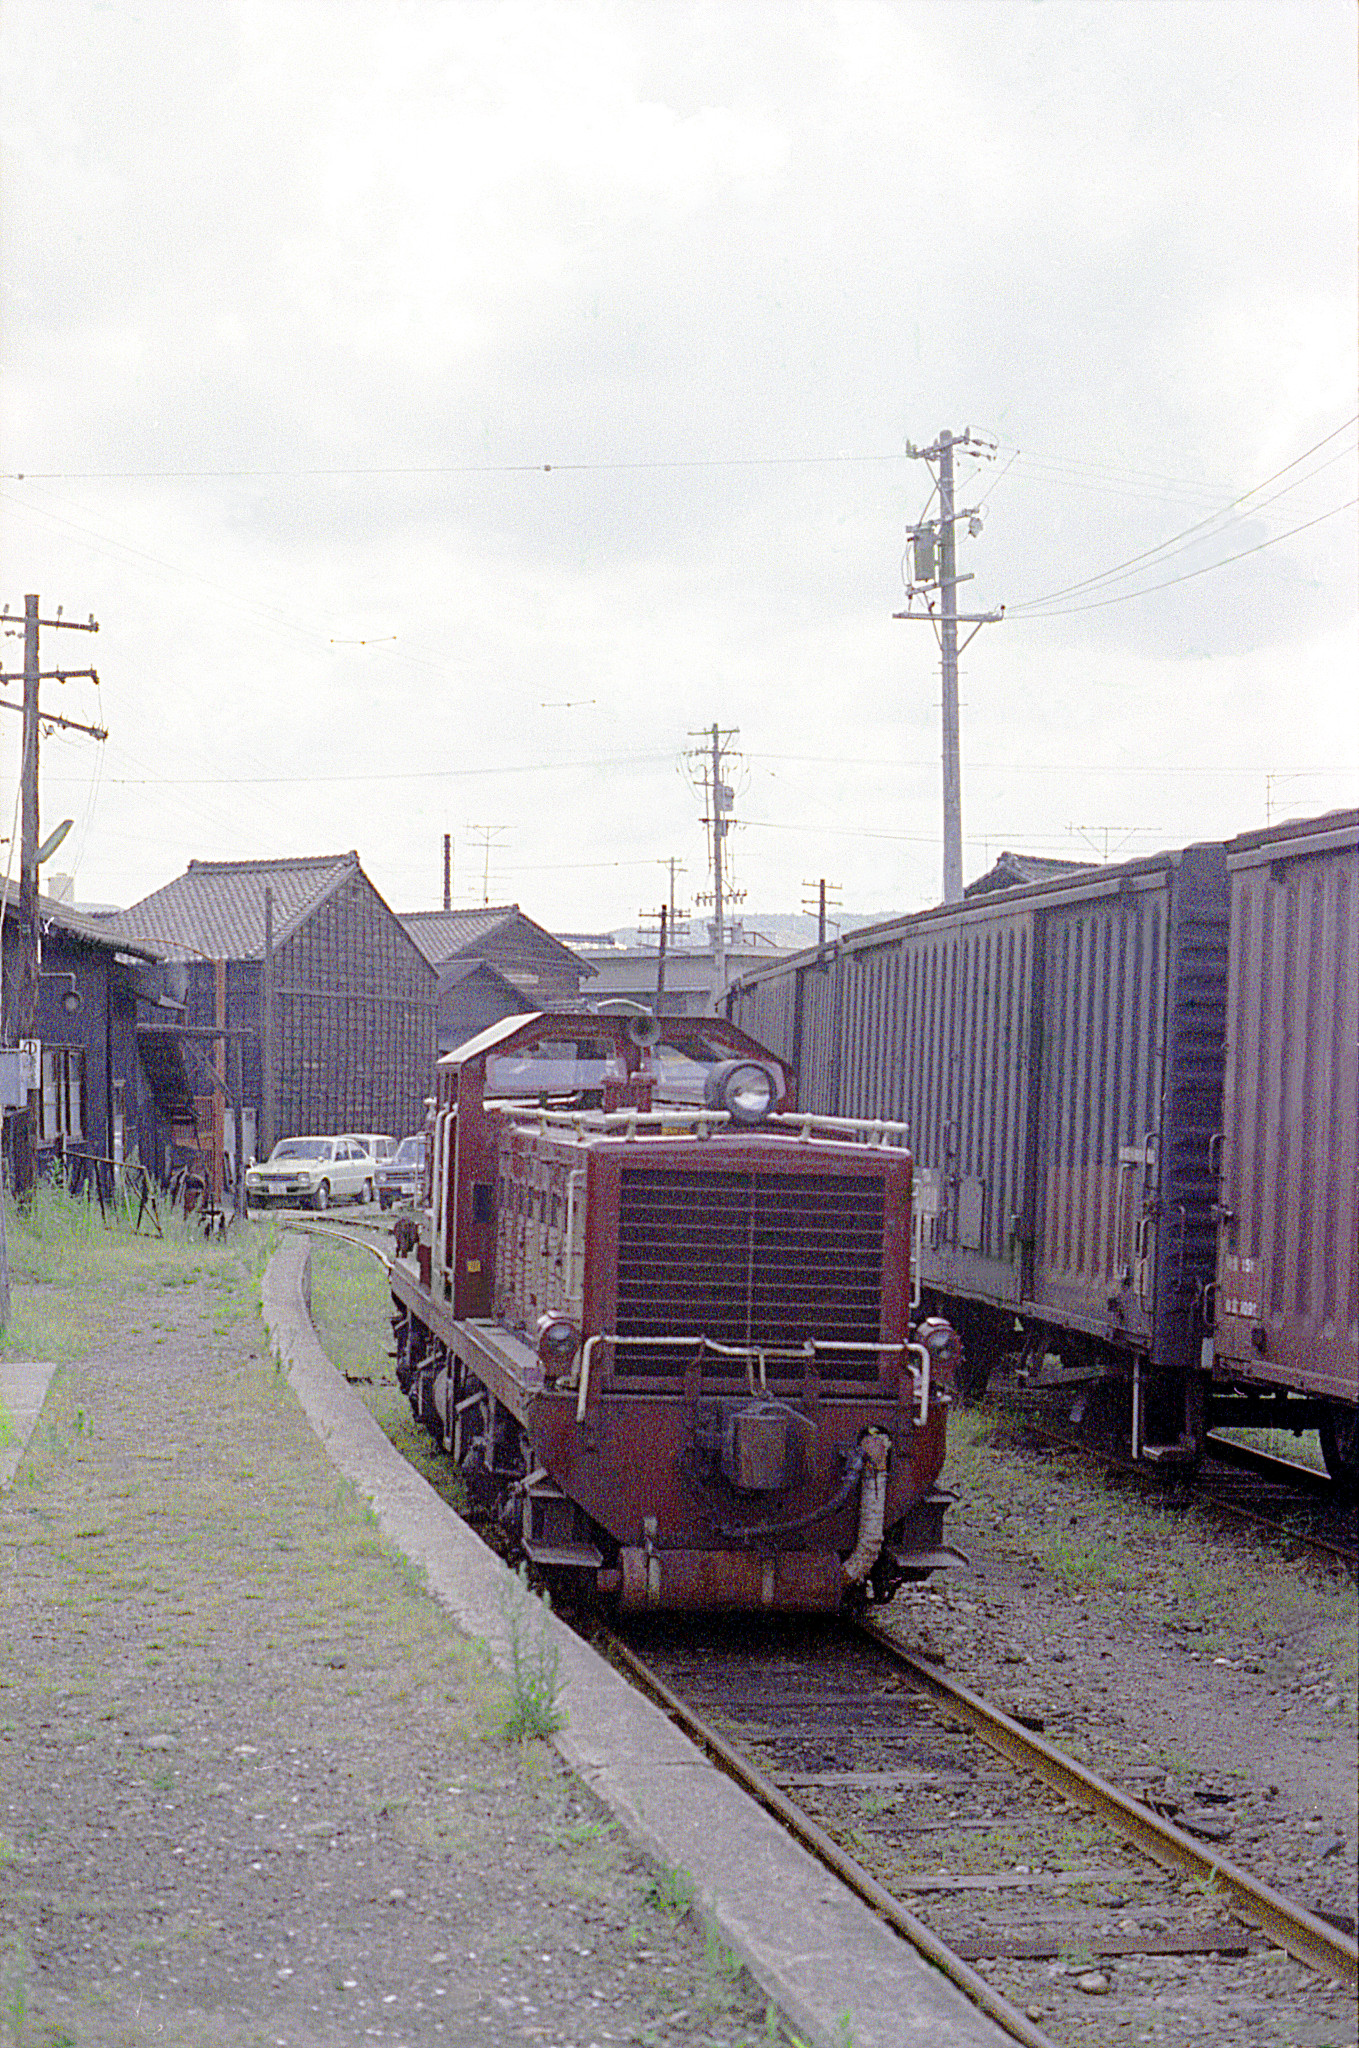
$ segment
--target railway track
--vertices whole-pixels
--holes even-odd
[[[609,1639],[609,1651],[718,1762],[1021,2041],[1037,2045],[1088,2042],[1097,2015],[1101,2041],[1193,2038],[1207,2014],[1220,2029],[1206,2038],[1280,2045],[1333,2014],[1336,2041],[1351,2040],[1359,1957],[1353,1937],[1264,1886],[1130,1792],[1099,1777],[877,1631],[784,1621],[692,1620],[655,1619]]]
[[[1325,1562],[1359,1572],[1359,1502],[1326,1475],[1289,1459],[1275,1457],[1209,1433],[1206,1457],[1192,1477],[1134,1463],[1120,1447],[1096,1430],[1077,1433],[1069,1415],[1071,1388],[1024,1389],[1006,1385],[995,1390],[1017,1419],[1047,1451],[1085,1459],[1154,1495],[1263,1530]]]

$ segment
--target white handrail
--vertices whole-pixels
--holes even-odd
[[[580,1136],[625,1135],[628,1139],[692,1134],[705,1139],[712,1130],[727,1127],[752,1136],[764,1129],[805,1142],[815,1138],[842,1138],[884,1148],[905,1146],[909,1139],[909,1124],[882,1119],[837,1118],[810,1112],[776,1113],[755,1124],[734,1124],[729,1111],[674,1105],[646,1112],[633,1108],[612,1112],[519,1107],[508,1110],[516,1129],[526,1132],[561,1130]]]

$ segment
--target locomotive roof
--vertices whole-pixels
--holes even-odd
[[[538,1026],[544,1027],[539,1036],[622,1041],[636,1015],[575,1010],[569,1011],[535,1011],[502,1018],[440,1057],[438,1067],[455,1069],[483,1054],[505,1047],[510,1041]],[[776,1058],[746,1031],[722,1016],[674,1016],[658,1019],[665,1040],[679,1050],[703,1038],[731,1045],[736,1056]]]

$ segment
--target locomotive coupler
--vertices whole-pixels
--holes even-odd
[[[749,1400],[700,1403],[694,1409],[693,1445],[699,1467],[711,1481],[719,1477],[739,1493],[776,1493],[790,1491],[805,1481],[815,1466],[816,1426],[790,1404],[775,1399],[758,1397]]]

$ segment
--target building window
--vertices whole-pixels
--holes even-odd
[[[54,1144],[59,1138],[83,1141],[85,1133],[85,1053],[83,1048],[44,1047],[42,1054],[42,1081],[39,1143],[43,1146]]]

